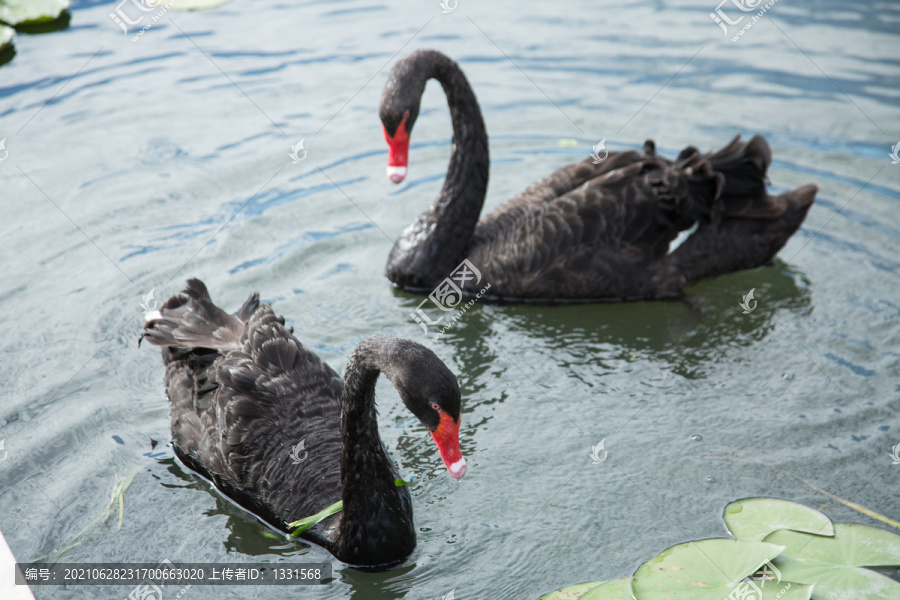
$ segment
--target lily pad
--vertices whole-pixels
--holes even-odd
[[[612,581],[603,583],[587,591],[579,600],[633,600],[630,588],[630,577],[625,577]]]
[[[4,49],[11,44],[15,36],[15,29],[11,27],[0,24],[0,50]]]
[[[608,582],[586,582],[562,588],[541,596],[538,600],[633,600],[630,590],[630,584],[628,576]]]
[[[834,536],[834,529],[830,519],[819,511],[797,503],[782,499],[758,497],[739,500],[730,503],[724,508],[723,519],[728,529],[736,538],[751,541],[762,541],[771,533],[778,530],[792,530],[827,536]]]
[[[599,585],[603,585],[603,582],[586,582],[558,589],[543,595],[537,600],[572,600],[581,599],[584,593]]]
[[[631,585],[631,591],[634,597],[640,600],[676,600],[680,598],[695,600],[723,600],[738,588],[756,588],[756,597],[765,600],[774,600],[777,595],[780,600],[809,600],[812,586],[793,584],[789,586],[767,585],[743,581],[784,550],[784,546],[769,543],[719,538],[685,543],[672,546],[640,566],[635,573]]]
[[[804,583],[815,583],[814,599],[887,599],[895,600],[900,597],[900,584],[881,574],[861,567],[900,566],[900,536],[872,526],[843,523],[835,523],[833,537],[823,537],[794,531],[780,530],[767,536],[766,542],[784,545],[787,549],[773,563],[780,571],[784,579]]]
[[[54,21],[60,18],[65,10],[70,7],[70,0],[0,0],[0,21],[13,26],[32,25]]]
[[[177,0],[171,7],[172,10],[188,11],[205,10],[211,9],[217,7],[231,0]]]

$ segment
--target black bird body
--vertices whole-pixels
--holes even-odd
[[[689,146],[673,161],[656,155],[654,142],[647,140],[642,151],[614,153],[565,166],[482,217],[489,167],[487,135],[474,93],[456,63],[436,51],[421,50],[395,64],[382,96],[380,112],[390,150],[389,171],[407,157],[408,138],[418,114],[419,101],[427,79],[436,78],[447,94],[453,125],[453,147],[447,175],[439,197],[401,236],[388,259],[386,275],[399,288],[426,293],[440,283],[465,257],[471,261],[491,286],[484,300],[581,302],[681,297],[682,287],[710,277],[767,264],[802,223],[818,189],[811,185],[774,198],[766,194],[765,175],[772,158],[767,142],[757,135],[743,144],[738,137],[717,153],[703,154]],[[670,253],[668,248],[679,232],[698,227],[685,243]]]
[[[382,371],[396,384],[407,407],[433,432],[439,432],[443,418],[459,420],[459,392],[455,377],[431,351],[411,341],[380,334],[363,340],[350,359],[343,382],[336,372],[300,342],[267,305],[260,305],[256,293],[232,316],[214,305],[202,281],[189,279],[186,290],[168,299],[146,324],[142,338],[162,347],[166,386],[171,405],[171,424],[175,452],[186,465],[212,481],[220,491],[276,528],[286,532],[290,522],[314,515],[342,499],[344,509],[304,532],[301,536],[322,546],[346,563],[373,566],[397,563],[415,548],[411,498],[406,487],[395,485],[399,475],[378,435],[374,393],[376,380]],[[293,451],[303,441],[304,451]]]

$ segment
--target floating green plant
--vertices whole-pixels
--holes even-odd
[[[728,529],[736,538],[753,541],[762,541],[771,533],[780,529],[787,529],[828,536],[834,535],[834,528],[829,518],[819,511],[794,502],[781,499],[760,497],[733,501],[724,508],[723,519]]]
[[[539,600],[617,600],[630,597],[629,584],[629,578],[626,577],[607,582],[590,582],[578,584],[557,590],[541,597]]]
[[[781,553],[785,547],[768,543],[720,538],[683,543],[673,546],[641,565],[634,574],[631,584],[631,592],[634,598],[645,600],[662,600],[673,597],[688,597],[692,600],[726,600],[734,590],[742,587],[763,593],[756,595],[742,594],[737,597],[760,597],[764,600],[773,599],[777,596],[782,600],[809,600],[812,586],[794,585],[790,586],[768,585],[759,586],[752,577],[761,567]]]
[[[70,16],[68,9],[70,5],[70,0],[0,0],[0,66],[13,58],[15,54],[14,41],[16,31],[32,34],[51,32],[68,27]]]
[[[900,598],[900,584],[884,575],[863,567],[891,567],[900,564],[900,536],[875,527],[865,525],[845,523],[834,523],[834,536],[821,536],[797,531],[779,530],[767,536],[766,540],[787,547],[773,562],[784,580],[815,584],[814,598],[874,598],[895,599]]]
[[[630,582],[628,577],[624,577],[613,581],[602,583],[592,588],[582,597],[586,600],[617,600],[628,597],[630,593]]]
[[[328,517],[339,512],[343,509],[343,501],[340,500],[314,515],[289,523],[288,527],[294,529],[289,536],[291,539],[297,537],[310,528]],[[410,482],[400,478],[394,480],[394,485],[397,487],[407,486]]]
[[[12,43],[15,36],[15,29],[6,25],[0,24],[0,65],[11,59],[14,54],[14,49]]]
[[[820,511],[787,500],[772,498],[746,498],[727,504],[722,517],[734,538],[716,538],[677,544],[639,566],[632,576],[608,582],[588,582],[560,589],[542,596],[540,600],[660,600],[680,598],[695,600],[726,600],[732,598],[751,598],[763,600],[830,600],[850,597],[871,600],[895,600],[900,597],[900,583],[866,567],[892,567],[900,565],[900,536],[876,527],[846,523],[834,523]],[[892,524],[897,522],[878,515],[881,521]],[[864,514],[877,514],[863,508]],[[858,506],[843,500],[844,505]]]
[[[70,0],[0,0],[0,21],[17,28],[51,22],[60,18],[70,5]]]
[[[288,524],[288,528],[297,528],[289,534],[291,538],[295,538],[313,526],[330,516],[342,510],[344,501],[340,500],[314,515],[293,522]]]
[[[768,463],[734,453],[724,452],[718,452],[704,457],[700,460],[721,456],[729,456],[757,464],[763,467],[769,468],[787,476],[794,478],[814,490],[840,503],[845,506],[882,522],[895,528],[900,529],[900,522],[896,521],[860,505],[835,495],[788,471],[776,467]]]
[[[43,556],[34,559],[35,562],[48,558],[55,561],[71,550],[85,541],[87,536],[91,535],[98,526],[107,523],[115,512],[114,507],[118,507],[117,531],[121,529],[124,515],[124,495],[132,483],[140,468],[136,468],[125,480],[119,480],[117,475],[109,503],[100,514],[96,517],[59,551],[55,551]]]

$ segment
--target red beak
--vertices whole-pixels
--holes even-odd
[[[408,164],[408,154],[410,137],[406,129],[406,123],[410,113],[407,111],[392,138],[383,126],[384,133],[389,149],[387,172],[388,177],[395,183],[399,184],[406,177]]]
[[[439,450],[442,459],[450,474],[457,480],[462,478],[467,471],[466,463],[459,446],[459,423],[442,410],[439,410],[440,422],[438,426],[431,434]]]

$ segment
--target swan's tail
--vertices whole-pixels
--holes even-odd
[[[214,304],[204,283],[197,279],[188,279],[186,288],[182,292],[171,297],[164,302],[158,311],[148,313],[141,340],[145,339],[152,344],[164,347],[186,349],[204,348],[224,352],[240,349],[242,336],[247,321],[259,306],[258,294],[253,293],[236,313],[230,315]]]
[[[715,173],[721,184],[712,204],[708,207],[709,189],[696,194],[690,177],[692,197],[695,201],[691,216],[698,222],[698,229],[666,259],[684,275],[684,284],[690,284],[705,278],[768,264],[800,226],[813,202],[818,188],[812,184],[779,196],[769,196],[766,190],[766,173],[771,161],[771,150],[763,137],[757,136],[743,143],[738,135],[724,149],[701,156],[704,166]],[[693,148],[684,150],[676,163],[697,151]]]
[[[766,192],[766,174],[771,161],[771,150],[765,139],[757,135],[747,142],[741,142],[739,134],[724,148],[714,153],[709,153],[704,157],[709,163],[713,171],[720,173],[724,176],[724,185],[717,204],[718,212],[724,216],[738,216],[764,218],[777,218],[783,211],[783,207],[772,204]]]
[[[777,218],[783,211],[783,207],[772,203],[766,192],[765,183],[767,170],[771,160],[771,151],[764,138],[755,135],[749,142],[741,142],[737,135],[727,146],[716,152],[703,155],[693,146],[683,149],[672,166],[686,176],[692,203],[681,228],[685,229],[697,222],[704,223],[734,216],[765,218]]]
[[[694,147],[686,147],[678,156],[673,166],[678,172],[685,175],[689,191],[690,205],[684,219],[679,225],[678,230],[690,229],[697,222],[707,222],[715,218],[717,202],[721,195],[725,186],[725,180],[723,175],[715,170],[710,162]]]
[[[761,205],[774,208],[771,213],[778,216],[758,216],[745,213],[732,216],[725,215],[715,222],[702,223],[697,230],[666,259],[684,275],[684,284],[689,285],[703,279],[769,264],[774,257],[801,225],[814,200],[819,187],[813,185],[807,185],[779,196],[766,196]]]

